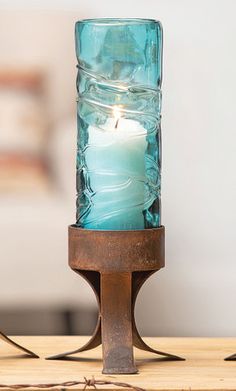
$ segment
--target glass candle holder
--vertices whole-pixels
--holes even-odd
[[[115,19],[99,19],[83,20],[76,23],[75,32],[78,67],[77,87],[78,95],[78,139],[77,162],[77,226],[88,229],[111,230],[135,230],[160,227],[161,156],[161,91],[162,69],[162,28],[158,21],[147,19]]]

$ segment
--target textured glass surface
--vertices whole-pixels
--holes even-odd
[[[77,88],[78,92],[78,139],[77,162],[77,225],[88,229],[119,230],[140,229],[158,227],[160,223],[161,149],[161,132],[160,123],[161,101],[162,31],[160,23],[154,20],[138,19],[91,19],[77,22],[75,27],[76,47],[78,66]]]

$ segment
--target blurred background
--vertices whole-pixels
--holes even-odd
[[[0,1],[0,330],[10,334],[91,334],[96,320],[96,301],[88,285],[67,267],[67,226],[75,221],[76,88],[76,60],[74,50],[74,25],[76,20],[83,18],[106,17],[144,17],[158,19],[164,24],[164,41],[163,120],[162,125],[163,135],[162,221],[166,228],[166,268],[156,274],[146,283],[139,296],[136,311],[138,327],[142,335],[171,336],[234,336],[236,332],[236,259],[235,253],[236,179],[235,97],[236,85],[236,26],[235,21],[236,3],[232,0],[141,0],[134,2],[101,0],[96,2],[91,0]]]

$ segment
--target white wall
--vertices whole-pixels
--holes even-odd
[[[164,35],[163,126],[163,168],[162,191],[163,223],[166,227],[166,268],[152,277],[141,292],[137,307],[137,316],[140,329],[144,334],[159,335],[186,335],[233,336],[236,332],[236,261],[235,250],[236,182],[235,178],[236,158],[235,117],[236,71],[236,25],[235,20],[236,2],[232,0],[182,1],[166,0],[112,1],[108,0],[92,1],[65,0],[36,2],[30,1],[11,1],[0,1],[7,8],[46,8],[66,10],[72,19],[84,17],[121,16],[157,18],[163,23]],[[64,28],[70,51],[68,58],[72,66],[72,57],[73,28],[61,26],[61,32]],[[57,97],[57,104],[63,106],[62,101],[66,105],[71,92],[71,101],[74,97],[73,79],[69,78],[71,83],[66,85],[66,100]],[[74,69],[67,66],[65,71],[74,75]],[[57,30],[55,36],[55,45],[58,45]],[[66,78],[67,74],[60,74],[61,79]],[[77,285],[73,284],[74,293]],[[62,88],[65,82],[60,81]]]

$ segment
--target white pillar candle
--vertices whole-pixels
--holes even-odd
[[[145,153],[147,146],[147,131],[138,121],[122,118],[119,109],[115,108],[113,117],[108,119],[101,127],[88,126],[88,145],[85,151],[85,162],[89,180],[89,193],[86,193],[90,199],[91,205],[90,211],[84,219],[84,227],[90,229],[144,229],[144,218],[143,214],[145,194]]]

